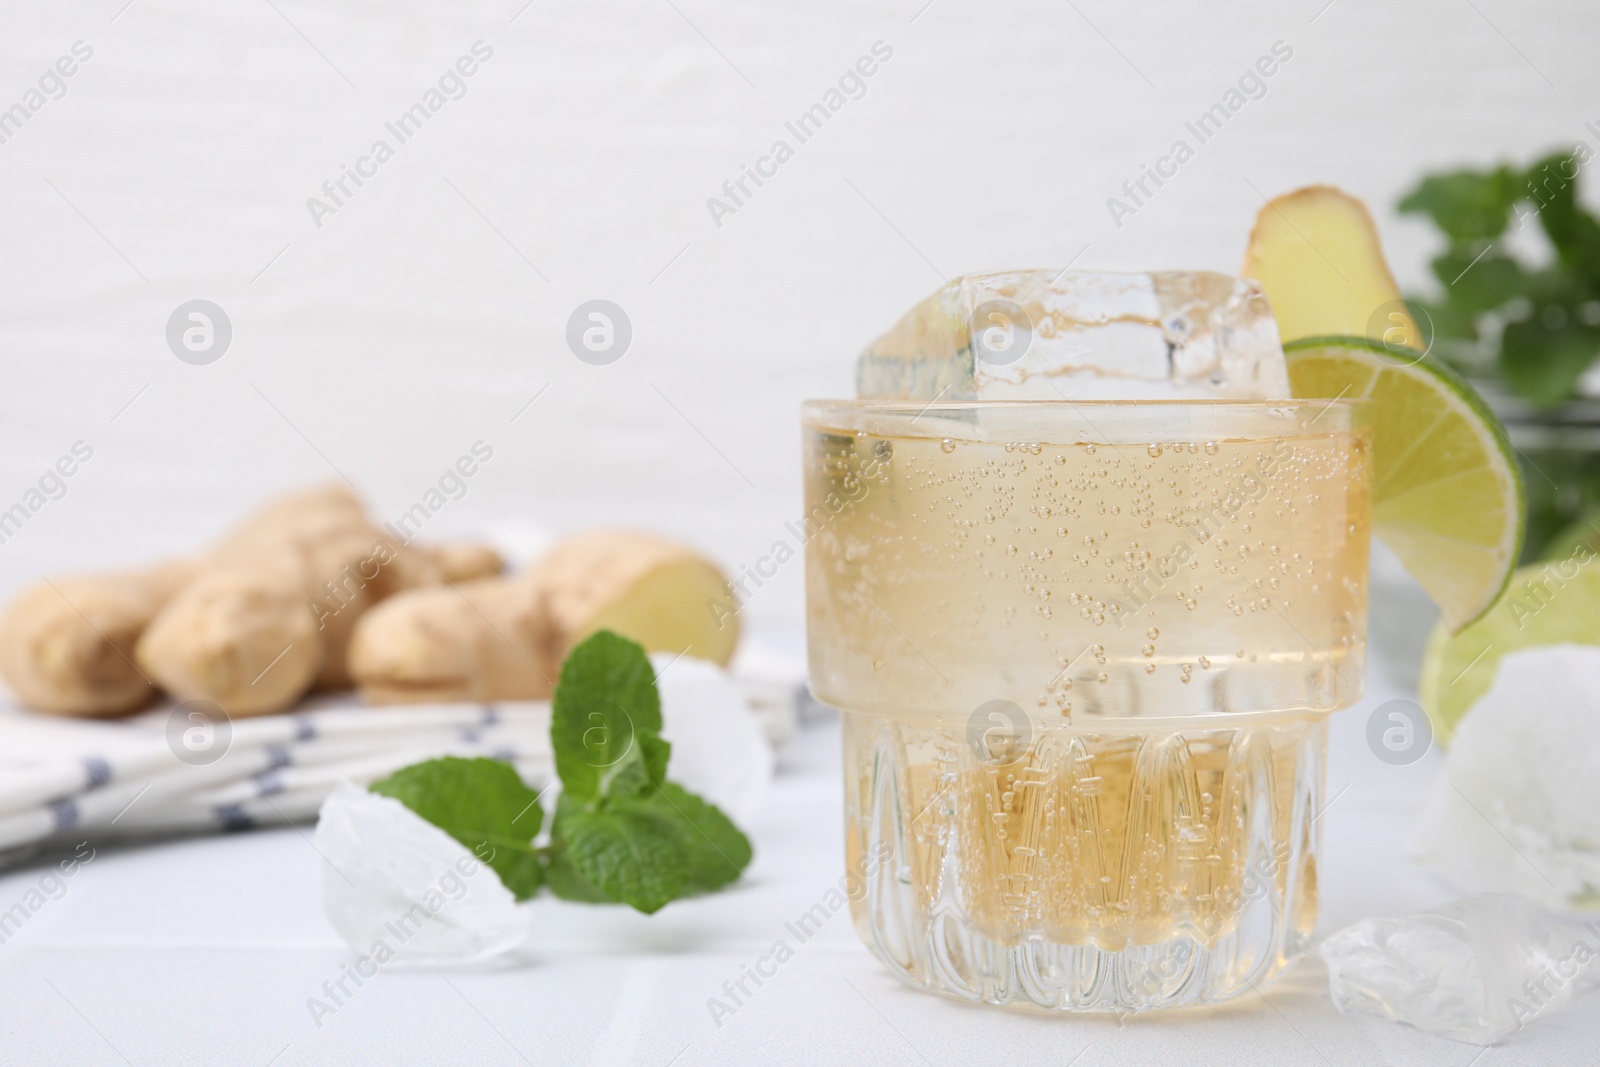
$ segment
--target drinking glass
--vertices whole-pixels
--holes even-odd
[[[1365,659],[1372,445],[1360,401],[984,401],[812,401],[803,406],[810,687],[842,713],[847,857],[853,919],[864,942],[894,974],[919,987],[976,1002],[1059,1011],[1127,1011],[1221,1002],[1270,978],[1304,954],[1315,926],[1327,715],[1361,698]]]

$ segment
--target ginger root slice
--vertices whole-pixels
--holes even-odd
[[[734,598],[719,568],[689,548],[653,536],[626,531],[595,531],[566,540],[522,575],[461,584],[456,588],[421,590],[400,594],[368,613],[358,624],[350,648],[349,669],[367,702],[539,699],[548,696],[567,652],[585,637],[599,629],[611,629],[640,642],[649,650],[682,653],[724,664],[731,658],[739,631]]]
[[[49,713],[86,716],[115,716],[138,710],[155,695],[154,685],[135,663],[135,647],[141,634],[166,602],[195,573],[192,563],[178,562],[139,572],[61,577],[32,585],[12,599],[0,617],[0,671],[18,698],[29,707]]]
[[[736,601],[721,570],[686,545],[627,530],[598,530],[570,537],[534,564],[527,579],[541,590],[558,644],[554,652],[557,665],[576,644],[599,629],[610,629],[643,645],[647,650],[680,653],[726,665],[733,655],[740,634]]]

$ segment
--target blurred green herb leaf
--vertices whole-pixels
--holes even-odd
[[[1431,262],[1443,297],[1413,301],[1433,322],[1435,336],[1446,341],[1440,352],[1473,373],[1493,369],[1510,389],[1541,408],[1570,400],[1580,379],[1600,354],[1600,222],[1577,200],[1579,170],[1593,153],[1581,148],[1549,155],[1523,170],[1504,165],[1484,170],[1461,170],[1427,176],[1398,203],[1401,212],[1428,216],[1447,239],[1447,248]],[[1556,253],[1551,263],[1540,267],[1520,260],[1507,247],[1506,237],[1536,220]],[[1489,361],[1473,361],[1474,352]]]

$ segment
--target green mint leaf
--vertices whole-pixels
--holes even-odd
[[[1480,171],[1463,170],[1426,176],[1399,204],[1401,212],[1428,215],[1446,236],[1450,247],[1431,264],[1442,289],[1438,301],[1419,305],[1433,322],[1434,336],[1445,340],[1439,355],[1479,374],[1489,370],[1488,357],[1507,386],[1542,408],[1570,399],[1578,381],[1600,353],[1593,313],[1600,296],[1600,220],[1581,204],[1578,195],[1580,161],[1572,151],[1549,154],[1523,170],[1502,166]],[[1532,225],[1536,221],[1556,251],[1555,261],[1548,266],[1533,268],[1509,253],[1504,236]],[[1530,527],[1529,552],[1537,551],[1537,523]]]
[[[1452,248],[1432,261],[1433,272],[1442,284],[1446,299],[1452,308],[1472,316],[1500,307],[1517,297],[1530,295],[1538,281],[1517,261],[1500,253],[1492,247]]]
[[[554,695],[551,734],[556,766],[565,794],[583,803],[593,803],[606,796],[612,783],[621,777],[624,788],[637,785],[640,776],[629,770],[626,760],[640,761],[643,780],[658,779],[655,760],[663,758],[640,738],[657,738],[661,728],[660,702],[651,665],[641,645],[608,631],[599,631],[578,645],[566,658]]]
[[[686,865],[685,895],[707,893],[723,888],[736,880],[751,861],[753,853],[749,840],[719,808],[674,783],[665,783],[644,797],[626,802],[625,811],[649,811],[671,826],[679,838]]]
[[[408,766],[369,786],[372,792],[395,798],[422,818],[444,830],[495,871],[519,901],[531,898],[543,881],[543,867],[531,843],[544,818],[536,793],[525,785],[513,767],[504,762],[480,758],[444,757]]]
[[[566,845],[568,823],[571,818],[590,810],[589,806],[573,800],[563,793],[559,794],[551,827],[551,844],[546,867],[546,884],[557,897],[568,901],[584,903],[619,903],[590,881],[574,866]]]
[[[647,780],[651,786],[658,786],[664,783],[671,752],[671,743],[657,736],[641,737]]]
[[[575,811],[562,818],[564,857],[582,878],[614,901],[629,905],[649,915],[684,894],[688,873],[684,850],[680,837],[671,824],[649,811]]]
[[[1537,309],[1529,319],[1508,324],[1505,329],[1499,367],[1507,382],[1536,405],[1548,407],[1561,403],[1573,395],[1577,382],[1600,352],[1600,327],[1585,324],[1572,318],[1570,312],[1558,303]]]
[[[1495,238],[1503,233],[1510,219],[1511,208],[1524,193],[1519,174],[1505,165],[1490,171],[1480,172],[1465,170],[1425,177],[1416,188],[1399,202],[1399,210],[1403,213],[1428,215],[1454,245],[1460,247]]]
[[[563,848],[552,855],[545,873],[547,885],[556,897],[571,902],[597,904],[611,904],[616,902],[584,877],[574,866]]]
[[[602,773],[601,791],[607,802],[646,794],[663,783],[671,747],[670,743],[653,735],[636,733],[634,747],[616,764]]]
[[[1578,160],[1570,153],[1557,153],[1533,164],[1525,174],[1524,191],[1532,209],[1536,209],[1541,226],[1555,248],[1560,262],[1569,272],[1585,282],[1590,292],[1600,288],[1600,223],[1577,201]]]

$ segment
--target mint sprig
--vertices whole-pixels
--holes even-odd
[[[597,632],[568,655],[553,698],[551,742],[562,789],[547,844],[533,844],[544,818],[538,798],[508,764],[486,759],[441,758],[410,766],[372,785],[371,790],[393,797],[474,851],[522,901],[547,886],[562,899],[594,903],[622,903],[649,915],[674,900],[722,889],[737,879],[753,857],[748,839],[719,808],[665,778],[671,745],[661,737],[661,706],[654,673],[642,646],[608,631]]]
[[[1440,285],[1438,298],[1413,300],[1433,324],[1443,354],[1469,373],[1495,373],[1514,391],[1541,408],[1568,401],[1600,350],[1600,221],[1578,200],[1578,176],[1584,159],[1573,152],[1557,152],[1522,169],[1504,165],[1478,170],[1467,169],[1427,176],[1397,204],[1401,213],[1427,216],[1446,239],[1446,248],[1431,264]],[[1521,258],[1504,238],[1536,220],[1555,253],[1552,261],[1544,265]]]

